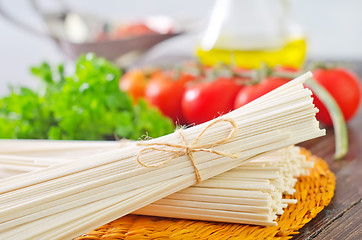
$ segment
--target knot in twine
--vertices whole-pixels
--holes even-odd
[[[139,164],[143,166],[148,168],[155,167],[159,167],[167,163],[173,159],[182,156],[188,156],[194,168],[195,173],[197,181],[197,183],[201,183],[201,178],[200,173],[196,165],[195,160],[193,154],[195,152],[207,152],[215,154],[226,157],[229,157],[234,159],[239,157],[239,154],[233,153],[235,154],[215,150],[211,148],[213,147],[222,144],[233,138],[236,132],[237,128],[235,121],[232,119],[219,118],[208,125],[204,129],[196,138],[190,145],[188,143],[183,133],[182,129],[177,130],[178,133],[183,144],[163,143],[153,143],[141,142],[136,144],[139,146],[149,146],[139,151],[137,155],[137,160]],[[211,144],[196,145],[201,138],[204,133],[212,126],[220,122],[227,122],[231,124],[232,128],[228,136],[217,141]],[[140,159],[140,157],[144,151],[157,151],[173,153],[173,156],[158,164],[153,165],[149,165],[142,162]]]

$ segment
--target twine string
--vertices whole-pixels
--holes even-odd
[[[148,146],[137,153],[137,162],[141,165],[148,168],[155,167],[159,167],[166,164],[173,159],[183,156],[187,156],[190,160],[194,168],[197,183],[201,183],[201,178],[199,170],[197,167],[193,154],[195,152],[207,152],[225,157],[229,157],[234,159],[239,157],[239,154],[235,153],[229,153],[221,151],[214,150],[213,147],[220,145],[224,143],[233,138],[237,130],[237,126],[234,120],[229,118],[219,118],[211,123],[202,130],[197,136],[191,144],[189,144],[184,134],[182,129],[177,130],[178,135],[179,134],[182,144],[164,143],[156,143],[140,142],[136,144],[139,146]],[[228,122],[232,127],[230,132],[227,137],[221,139],[213,143],[203,144],[197,144],[200,140],[207,130],[219,122]],[[160,163],[152,165],[143,163],[140,158],[142,154],[147,151],[158,151],[172,153],[173,156]]]

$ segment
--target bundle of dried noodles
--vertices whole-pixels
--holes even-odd
[[[78,161],[61,163],[42,169],[0,180],[0,235],[1,239],[60,239],[71,238],[105,223],[150,204],[180,190],[217,175],[270,152],[302,141],[324,135],[324,131],[319,129],[315,116],[316,110],[312,102],[311,92],[303,87],[303,83],[311,74],[307,73],[241,108],[209,122],[159,138],[121,148],[99,153]]]

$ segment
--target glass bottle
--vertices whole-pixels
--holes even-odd
[[[263,62],[272,67],[280,65],[296,68],[299,68],[304,63],[306,51],[306,42],[305,37],[300,27],[291,21],[289,14],[288,0],[216,0],[214,8],[208,26],[196,50],[196,54],[205,65],[214,65],[218,63],[235,64],[240,67],[245,68],[258,68]]]

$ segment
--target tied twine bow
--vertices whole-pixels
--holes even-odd
[[[200,173],[196,165],[195,160],[193,154],[195,152],[207,152],[215,154],[226,157],[229,157],[235,159],[240,155],[235,153],[234,154],[215,150],[211,148],[213,147],[222,144],[233,138],[236,132],[237,128],[235,121],[233,119],[229,119],[219,118],[208,125],[204,129],[196,138],[190,145],[188,143],[183,133],[182,129],[177,130],[178,133],[183,144],[163,143],[149,143],[145,142],[137,143],[138,146],[149,146],[139,151],[137,155],[137,159],[138,163],[147,168],[154,167],[159,167],[167,163],[173,159],[182,156],[188,156],[194,168],[197,181],[197,183],[201,183],[201,178]],[[220,122],[227,122],[231,124],[232,128],[228,136],[217,141],[211,144],[205,144],[197,147],[197,142],[201,139],[202,135],[211,127]],[[151,150],[165,152],[173,153],[174,155],[168,159],[158,164],[153,165],[149,165],[142,162],[140,158],[143,152]]]

